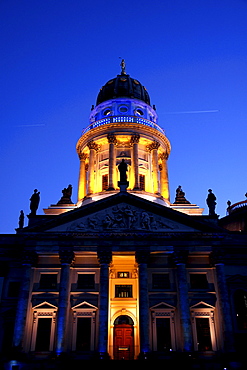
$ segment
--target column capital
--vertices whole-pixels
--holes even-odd
[[[133,144],[138,144],[140,139],[140,135],[139,134],[135,134],[131,136],[131,139],[130,143]]]
[[[112,259],[112,254],[111,249],[110,251],[107,247],[107,249],[102,249],[104,248],[100,249],[97,252],[98,259],[100,264],[105,264],[109,265],[111,263]]]
[[[159,157],[163,162],[163,160],[167,160],[168,158],[168,153],[166,152],[162,152],[159,156]]]
[[[74,252],[71,250],[60,250],[59,253],[59,258],[62,265],[68,264],[66,265],[72,265],[74,263],[75,257]]]
[[[79,158],[81,161],[85,161],[87,158],[88,157],[86,153],[79,153]]]
[[[137,250],[135,253],[136,262],[139,264],[145,263],[146,264],[148,263],[149,259],[150,253],[149,249],[139,249],[141,250]]]
[[[90,150],[93,149],[96,151],[100,150],[99,149],[99,145],[92,140],[88,142],[87,145]]]
[[[107,136],[108,142],[109,144],[113,143],[111,144],[117,144],[117,140],[115,135],[113,133],[109,133]]]
[[[159,148],[160,144],[159,142],[155,141],[152,142],[152,143],[146,146],[147,151],[151,152],[152,150],[157,149]]]

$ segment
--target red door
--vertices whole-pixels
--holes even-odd
[[[133,330],[133,326],[129,324],[118,324],[114,326],[114,359],[117,360],[133,360],[134,358],[134,341]]]

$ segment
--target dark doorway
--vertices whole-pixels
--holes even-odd
[[[38,351],[49,351],[50,349],[50,341],[51,329],[52,319],[50,318],[39,318],[38,321],[37,333],[36,340],[36,345],[35,350]]]
[[[128,316],[124,315],[118,317],[115,321],[114,326],[114,359],[117,360],[133,360],[134,358],[134,332],[133,323],[132,319]]]
[[[170,318],[156,318],[156,322],[157,342],[157,351],[168,352],[171,350],[171,342],[170,323]]]
[[[212,349],[211,337],[210,332],[209,319],[207,318],[196,318],[197,339],[198,345],[198,351],[211,351]]]
[[[87,318],[77,318],[77,327],[76,346],[76,350],[79,351],[90,351],[91,347],[91,318]]]

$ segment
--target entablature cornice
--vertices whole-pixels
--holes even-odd
[[[82,135],[78,141],[76,147],[77,153],[80,154],[83,149],[87,146],[88,142],[99,139],[102,137],[106,137],[113,132],[117,139],[117,135],[122,133],[132,135],[137,133],[141,136],[148,138],[152,141],[155,139],[162,146],[166,148],[166,152],[169,157],[169,155],[171,150],[171,146],[170,142],[166,136],[161,132],[151,127],[140,124],[134,123],[126,123],[123,122],[119,123],[111,123],[101,126],[92,129]]]

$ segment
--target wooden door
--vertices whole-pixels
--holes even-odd
[[[133,326],[128,324],[120,324],[114,326],[114,359],[117,360],[133,360],[134,358],[134,337]]]

